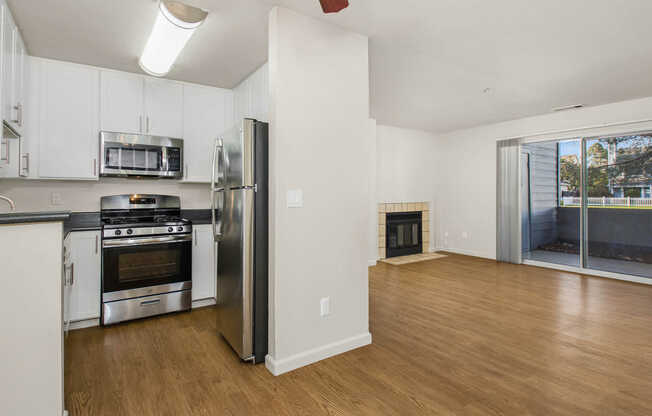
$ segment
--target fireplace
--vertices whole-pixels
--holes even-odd
[[[398,212],[386,213],[386,258],[422,253],[422,211],[416,211],[414,212]]]

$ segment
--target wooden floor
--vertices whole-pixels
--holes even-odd
[[[240,363],[223,340],[216,335],[212,308],[136,322],[103,329],[95,328],[71,332],[66,342],[66,405],[71,415],[426,415],[652,415],[652,287],[531,267],[500,264],[491,261],[455,255],[446,258],[400,266],[381,264],[370,269],[370,327],[374,344],[274,378],[264,367]]]

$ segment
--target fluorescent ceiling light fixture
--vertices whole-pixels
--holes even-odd
[[[159,11],[153,28],[139,62],[142,69],[149,74],[155,76],[163,76],[168,73],[182,50],[195,31],[204,21],[208,13],[203,10],[174,1],[160,1]]]

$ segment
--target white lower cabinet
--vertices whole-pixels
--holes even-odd
[[[70,293],[68,318],[71,322],[99,318],[101,302],[101,246],[100,231],[77,231],[71,233],[69,237],[70,257]]]
[[[216,248],[213,237],[212,226],[209,224],[205,225],[193,225],[192,269],[192,301],[215,298],[216,296],[216,283],[215,264]]]

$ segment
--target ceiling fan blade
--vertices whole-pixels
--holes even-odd
[[[324,13],[336,13],[349,6],[349,0],[319,0],[321,4]]]

